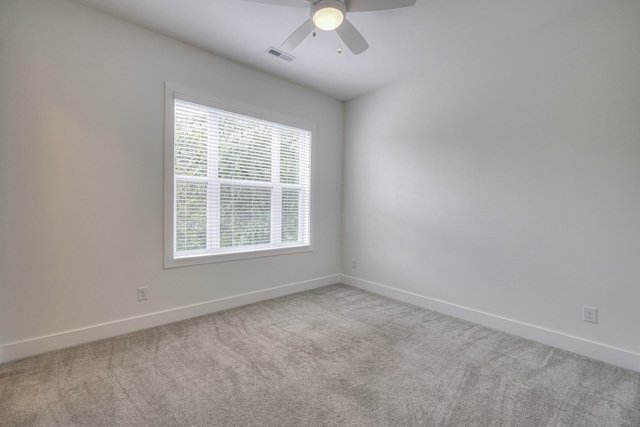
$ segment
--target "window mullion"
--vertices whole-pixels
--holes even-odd
[[[271,181],[273,185],[271,195],[271,244],[280,244],[282,239],[282,186],[280,185],[281,175],[280,165],[281,147],[281,131],[278,129],[274,129],[272,140],[271,172],[272,171]]]
[[[309,162],[310,156],[301,149],[298,154],[298,181],[301,185],[301,189],[298,193],[298,242],[307,243],[311,240],[309,234],[310,226],[309,222],[310,214],[309,209],[310,189],[308,184],[310,179],[310,164]],[[305,149],[309,144],[301,144]]]
[[[212,251],[220,248],[220,183],[217,179],[219,174],[219,142],[220,138],[219,131],[219,126],[214,125],[218,120],[216,113],[210,112],[208,115],[209,122],[208,137],[208,183],[207,218],[207,250]]]

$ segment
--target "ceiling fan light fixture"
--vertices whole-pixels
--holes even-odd
[[[330,31],[339,27],[343,22],[346,11],[345,4],[338,0],[320,0],[312,5],[311,12],[313,21],[316,27],[325,31]]]
[[[335,29],[341,25],[344,18],[344,16],[339,10],[332,8],[324,8],[315,13],[313,17],[314,24],[321,30],[330,31]]]

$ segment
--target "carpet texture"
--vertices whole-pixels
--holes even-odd
[[[8,363],[0,368],[0,426],[573,426],[640,426],[640,374],[343,285],[336,285]]]

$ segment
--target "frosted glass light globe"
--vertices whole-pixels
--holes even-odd
[[[317,27],[322,30],[329,31],[333,30],[339,27],[342,23],[344,19],[344,13],[336,8],[328,7],[317,10],[313,16],[313,21],[316,26]]]

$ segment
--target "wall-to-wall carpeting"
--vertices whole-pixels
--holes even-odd
[[[397,426],[640,426],[640,374],[343,285],[337,285],[306,292],[5,364],[0,369],[0,426],[25,426]]]

